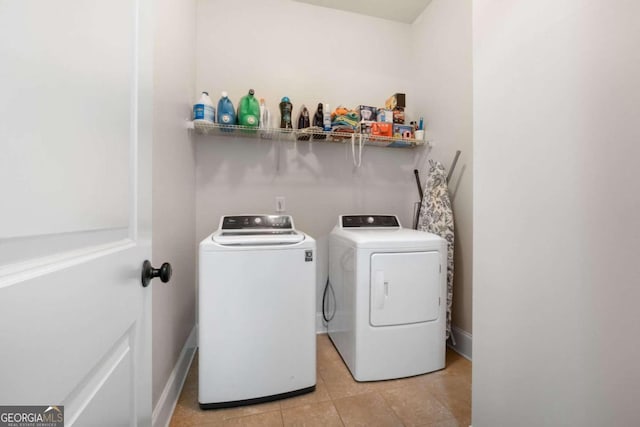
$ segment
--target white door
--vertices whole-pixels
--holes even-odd
[[[431,321],[437,320],[439,314],[441,281],[440,276],[440,253],[436,251],[429,252],[393,253],[376,253],[371,256],[370,322],[372,326],[389,326]]]
[[[0,0],[0,405],[64,405],[65,426],[102,426],[151,425],[150,288],[142,288],[140,278],[142,261],[150,257],[151,129],[151,13],[149,0],[88,1],[84,0]]]

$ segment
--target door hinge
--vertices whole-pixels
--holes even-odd
[[[439,268],[439,272],[441,275],[442,271],[442,266],[440,263]]]

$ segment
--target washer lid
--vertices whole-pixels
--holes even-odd
[[[294,229],[293,220],[290,215],[240,215],[236,216],[222,216],[219,229],[213,234],[212,239],[215,242],[224,245],[268,245],[291,244],[297,243],[302,241],[306,238],[304,234]]]

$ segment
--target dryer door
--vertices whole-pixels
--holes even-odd
[[[436,251],[428,252],[392,253],[376,253],[371,256],[370,297],[370,322],[372,326],[387,326],[432,321],[438,319],[440,300],[440,254]]]

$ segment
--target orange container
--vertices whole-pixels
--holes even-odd
[[[392,136],[392,123],[375,122],[371,124],[371,136],[390,137]]]

